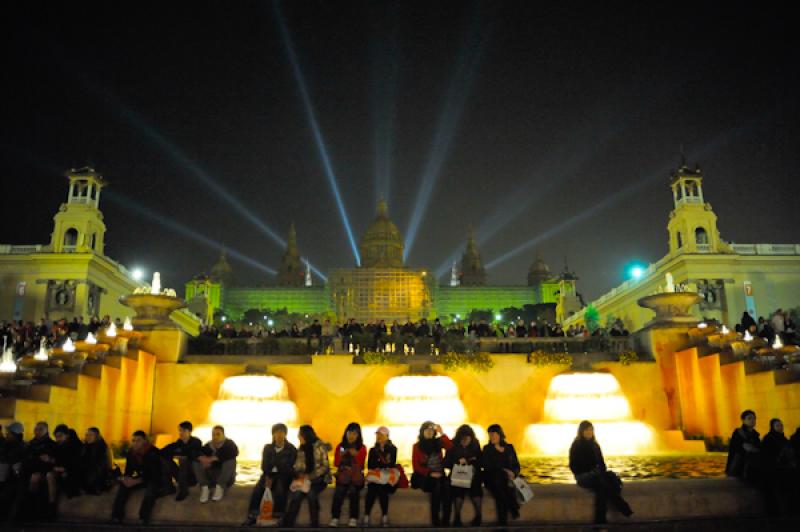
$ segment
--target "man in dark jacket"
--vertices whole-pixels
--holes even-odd
[[[294,474],[293,468],[297,454],[297,448],[286,439],[288,430],[285,424],[280,423],[272,426],[272,443],[265,445],[263,449],[261,466],[262,474],[251,496],[246,524],[250,526],[255,524],[260,511],[261,502],[266,488],[271,489],[273,500],[273,516],[276,520],[283,516],[286,508],[290,484]]]
[[[164,447],[161,451],[161,456],[166,459],[169,470],[170,478],[175,480],[178,485],[178,492],[176,496],[176,501],[183,501],[188,495],[188,486],[192,481],[197,482],[194,478],[192,464],[201,453],[202,443],[197,437],[192,436],[193,424],[187,420],[178,425],[179,438],[174,442]]]
[[[0,442],[0,470],[3,474],[0,478],[0,521],[14,522],[19,508],[23,500],[23,495],[26,491],[24,488],[26,480],[23,471],[23,465],[27,452],[24,440],[24,426],[18,422],[13,422],[7,426],[5,436]]]
[[[124,475],[119,481],[119,486],[114,500],[112,512],[112,522],[119,524],[124,520],[125,505],[132,491],[143,488],[146,491],[139,510],[139,517],[142,524],[148,524],[156,499],[160,496],[163,486],[162,461],[157,448],[148,441],[145,432],[140,430],[133,433],[131,441],[131,447],[126,456],[126,463]]]

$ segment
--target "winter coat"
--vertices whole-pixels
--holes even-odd
[[[484,446],[482,454],[481,461],[484,470],[487,475],[496,475],[500,473],[505,469],[511,470],[517,477],[521,470],[518,458],[513,445],[506,443],[503,444],[504,450],[503,452],[498,451],[493,444],[490,443]]]
[[[390,440],[387,440],[382,451],[377,444],[369,450],[367,462],[367,469],[383,469],[396,467],[397,449]]]
[[[313,456],[314,462],[307,472],[306,455],[302,445],[298,448],[296,459],[294,465],[294,472],[296,476],[307,475],[311,482],[322,482],[329,483],[331,479],[330,472],[330,465],[328,455],[329,445],[319,439],[312,444],[313,448]]]
[[[759,433],[755,430],[742,426],[734,431],[731,437],[729,445],[729,451],[726,466],[726,475],[741,478],[753,478],[757,475],[760,459],[758,455],[761,445]],[[752,446],[750,450],[745,450],[745,444]]]
[[[196,460],[202,453],[203,444],[199,438],[191,436],[188,442],[184,442],[180,439],[167,445],[160,451],[163,458],[172,459],[176,457],[186,457],[192,460]]]
[[[606,467],[601,449],[595,440],[588,440],[582,437],[578,437],[572,443],[569,454],[569,466],[572,473],[576,476],[596,470],[605,471]]]
[[[138,477],[143,479],[144,484],[161,485],[164,478],[162,467],[162,463],[158,448],[152,445],[148,444],[143,453],[135,453],[133,449],[129,450],[126,455],[126,462],[124,475],[128,477]]]
[[[453,445],[449,437],[443,434],[439,437],[440,443],[439,447],[435,454],[427,455],[420,447],[420,442],[414,443],[412,451],[412,458],[413,472],[428,477],[432,472],[443,472],[444,466],[444,451],[449,450]],[[431,465],[437,462],[437,457],[439,466],[432,468]]]
[[[277,453],[275,443],[266,444],[263,449],[262,456],[261,468],[264,475],[274,475],[276,474],[289,476],[293,476],[293,469],[297,456],[297,448],[288,441],[285,441],[282,450]]]
[[[233,440],[226,438],[222,446],[218,449],[212,446],[210,441],[200,449],[200,454],[206,456],[216,456],[217,460],[212,463],[211,467],[218,468],[222,467],[222,463],[236,458],[239,453],[238,447]]]

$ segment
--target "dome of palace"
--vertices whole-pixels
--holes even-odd
[[[388,267],[399,268],[403,267],[403,254],[404,246],[400,232],[397,227],[388,217],[388,208],[385,201],[381,200],[378,205],[376,218],[370,224],[362,237],[359,248],[362,267]]]

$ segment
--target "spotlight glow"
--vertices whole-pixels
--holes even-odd
[[[404,261],[408,256],[414,243],[439,177],[450,150],[451,145],[457,131],[458,124],[475,78],[489,30],[482,30],[480,23],[482,19],[479,13],[471,13],[468,27],[465,32],[457,64],[444,99],[443,109],[439,117],[427,161],[423,169],[414,205],[406,235],[404,250]],[[475,3],[476,10],[481,6]]]
[[[296,81],[299,89],[304,109],[312,131],[317,150],[323,166],[323,170],[330,185],[357,265],[360,265],[360,257],[358,249],[340,192],[338,183],[319,124],[311,100],[305,80],[300,67],[299,60],[296,54],[289,30],[280,8],[280,2],[277,1],[273,3],[276,18],[285,49]]]
[[[271,275],[275,275],[277,271],[231,248],[213,240],[202,234],[135,202],[113,190],[104,191],[105,197],[117,205],[133,213],[146,217],[160,225],[189,238],[212,249],[217,250],[224,248],[230,256],[248,265]]]
[[[139,281],[141,281],[144,277],[144,271],[140,268],[134,268],[131,272],[131,276],[134,280]]]

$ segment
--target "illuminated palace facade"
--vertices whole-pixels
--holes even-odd
[[[285,249],[273,287],[237,287],[224,253],[208,275],[197,276],[186,284],[186,298],[191,310],[207,321],[223,316],[233,321],[243,320],[245,315],[259,315],[268,310],[328,317],[340,321],[351,318],[364,322],[380,320],[398,321],[440,318],[448,321],[457,317],[465,317],[473,310],[499,310],[506,308],[557,302],[562,277],[551,275],[549,268],[540,258],[530,268],[526,285],[486,285],[486,273],[472,231],[468,235],[467,245],[458,269],[454,267],[450,282],[442,286],[428,270],[408,268],[403,263],[404,246],[401,234],[389,217],[386,202],[380,201],[376,217],[364,233],[359,246],[361,265],[353,268],[338,268],[328,272],[325,286],[314,286],[308,266],[303,264],[298,248],[294,225],[290,229]]]
[[[653,317],[653,312],[638,305],[639,298],[664,290],[666,274],[671,275],[678,290],[697,292],[703,300],[692,309],[697,318],[715,319],[730,326],[740,321],[745,311],[756,319],[761,316],[767,318],[778,308],[785,310],[800,307],[800,244],[776,244],[772,243],[738,244],[723,240],[717,225],[717,217],[703,192],[703,174],[699,168],[691,169],[684,164],[672,176],[670,185],[674,206],[667,221],[668,253],[646,269],[641,279],[631,279],[588,304],[597,311],[601,325],[620,318],[630,331],[638,330]],[[582,324],[586,322],[588,306],[564,318],[564,325]]]

